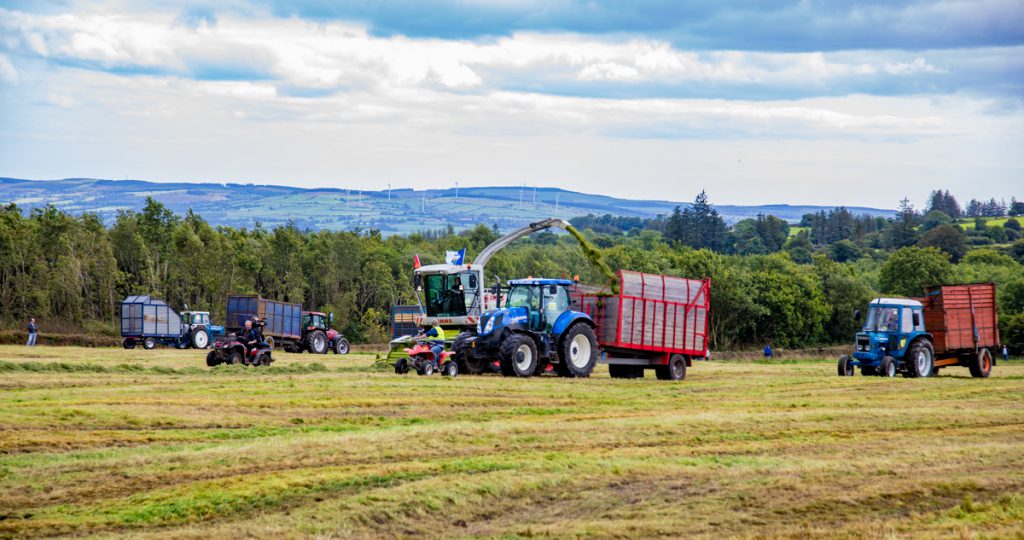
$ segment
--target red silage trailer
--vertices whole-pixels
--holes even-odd
[[[927,288],[925,297],[919,299],[923,306],[925,328],[931,335],[935,355],[934,366],[936,371],[942,367],[959,365],[969,367],[973,376],[987,376],[994,362],[993,350],[1000,344],[996,298],[996,288],[994,283],[978,283],[974,284],[939,286]]]
[[[642,378],[645,369],[654,369],[658,378],[678,380],[685,377],[686,367],[692,365],[693,358],[706,358],[710,302],[710,279],[697,280],[621,270],[619,274],[620,293],[616,294],[581,287],[574,300],[579,310],[590,315],[596,325],[595,332],[601,352],[601,360],[609,365],[610,375],[614,378]]]

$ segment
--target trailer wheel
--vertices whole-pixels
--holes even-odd
[[[569,328],[564,335],[559,356],[560,375],[570,377],[589,377],[597,361],[597,342],[593,329],[585,323],[579,322]]]
[[[244,358],[242,354],[236,350],[234,350],[228,353],[226,363],[230,365],[234,365],[239,364],[243,362]]]
[[[315,354],[326,354],[327,350],[327,343],[325,334],[322,331],[316,330],[307,335],[306,342],[306,349]]]
[[[344,355],[348,353],[350,349],[350,345],[347,339],[343,338],[338,338],[333,349],[336,355]]]
[[[669,363],[665,366],[660,366],[655,369],[658,380],[681,380],[685,379],[686,371],[686,362],[682,355],[675,354],[669,359]]]
[[[843,355],[839,358],[838,365],[838,376],[854,376],[854,367],[852,363],[852,359],[847,355]]]
[[[987,348],[981,348],[976,358],[969,364],[969,369],[972,377],[981,378],[985,378],[989,377],[993,363],[993,357],[991,351]]]
[[[190,341],[193,347],[197,349],[206,349],[209,345],[209,335],[207,331],[203,329],[197,329],[192,332]]]
[[[644,369],[640,366],[608,364],[610,378],[625,379],[629,379],[644,378]]]
[[[886,377],[895,377],[897,373],[897,368],[896,363],[894,358],[890,356],[884,356],[881,362],[879,370],[879,375]]]
[[[136,345],[135,340],[127,339],[126,338],[123,342],[123,348],[127,350],[132,349],[134,349]]]
[[[213,367],[222,363],[222,355],[220,351],[214,350],[210,350],[206,358],[206,363],[208,367]]]
[[[934,367],[934,351],[932,345],[925,339],[918,339],[912,343],[907,352],[906,358],[907,362],[907,371],[910,377],[929,377]]]
[[[144,349],[149,350],[155,348],[156,343],[155,339],[151,337],[148,337],[144,339],[143,344]]]
[[[511,334],[500,346],[500,363],[503,374],[507,376],[529,377],[534,374],[538,362],[536,345],[530,337],[519,334]]]

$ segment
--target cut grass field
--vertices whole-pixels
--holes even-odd
[[[318,356],[283,354],[272,368],[205,367],[202,352],[2,346],[0,354],[0,536],[319,537],[653,537],[1019,537],[1024,534],[1024,363],[998,364],[989,380],[970,379],[965,368],[951,368],[931,379],[838,378],[832,359],[770,365],[752,362],[698,363],[683,382],[609,379],[603,366],[590,380],[419,377],[372,371],[373,355]]]

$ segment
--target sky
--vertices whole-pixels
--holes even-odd
[[[362,189],[513,185],[552,187],[624,197],[686,201],[705,189],[714,203],[859,205],[892,208],[905,196],[921,208],[932,189],[948,189],[961,200],[1024,197],[1024,0],[727,1],[645,0],[401,0],[392,2],[287,0],[0,1],[0,176],[39,179],[81,177],[169,181],[240,182]]]

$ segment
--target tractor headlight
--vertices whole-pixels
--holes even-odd
[[[492,317],[487,323],[483,330],[482,334],[488,334],[493,331],[495,317]]]

